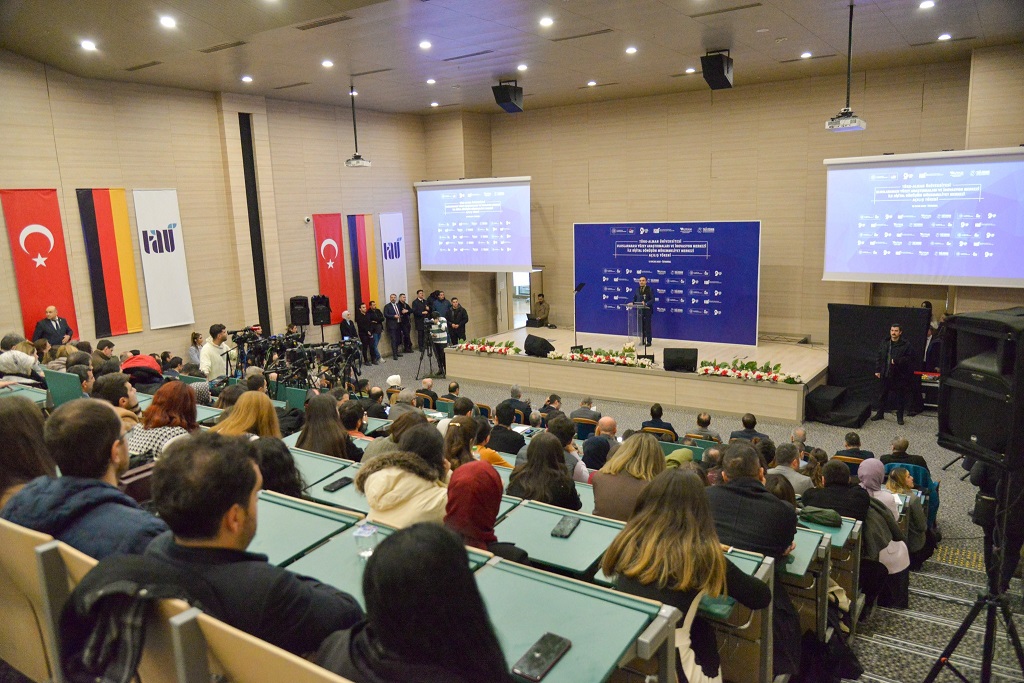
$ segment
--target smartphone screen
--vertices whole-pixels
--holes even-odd
[[[565,514],[553,528],[551,532],[552,537],[567,538],[570,536],[580,523],[580,518]]]
[[[516,663],[512,668],[513,673],[534,682],[539,682],[554,665],[571,647],[571,642],[566,638],[550,633],[545,633]]]
[[[353,479],[350,477],[344,476],[324,486],[324,492],[334,492],[339,490],[352,483]]]

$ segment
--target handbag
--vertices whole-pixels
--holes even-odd
[[[695,653],[691,646],[691,628],[702,598],[706,592],[701,591],[693,600],[682,624],[677,627],[675,633],[675,642],[678,658],[677,662],[689,683],[722,683],[723,679],[720,670],[713,678],[706,675],[700,665],[697,664]]]
[[[996,498],[985,495],[979,490],[976,495],[974,508],[972,512],[972,519],[973,523],[982,527],[994,527],[996,522]]]
[[[890,575],[899,573],[908,568],[910,564],[910,557],[909,550],[905,542],[893,540],[884,548],[879,553],[879,560],[886,568]]]

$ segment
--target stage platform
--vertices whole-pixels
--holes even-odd
[[[550,392],[569,391],[606,399],[648,402],[692,410],[704,409],[714,413],[740,415],[749,411],[761,416],[799,422],[803,420],[805,394],[825,382],[828,362],[827,349],[801,344],[762,342],[756,347],[656,339],[647,352],[654,355],[657,367],[648,369],[572,362],[525,356],[508,356],[452,350],[446,351],[448,377],[508,385],[517,384],[525,388]],[[802,377],[804,384],[769,383],[664,371],[661,366],[665,346],[698,348],[698,361],[713,360],[729,362],[736,358],[763,363],[781,364],[784,372]],[[557,352],[568,354],[575,340],[572,329],[520,328],[507,333],[488,336],[488,340],[501,341],[514,340],[521,349],[528,334],[534,334],[550,341]],[[579,345],[592,348],[619,349],[628,341],[623,337],[582,333],[578,335]]]

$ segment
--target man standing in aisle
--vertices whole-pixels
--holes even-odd
[[[460,305],[458,298],[453,298],[451,302],[451,308],[448,317],[448,321],[449,333],[452,345],[456,345],[466,340],[466,334],[465,327],[469,320],[468,311]]]
[[[227,362],[228,358],[225,354],[230,352],[230,346],[227,342],[228,335],[224,324],[213,324],[209,330],[209,335],[200,353],[200,369],[208,379],[213,379],[227,375]]]
[[[904,425],[904,408],[910,388],[910,380],[912,372],[912,353],[909,343],[902,339],[902,330],[899,324],[893,323],[890,328],[889,337],[880,345],[876,362],[875,377],[881,380],[881,385],[878,409],[872,420],[883,420],[890,394],[895,394],[895,405],[898,425]]]
[[[416,297],[411,305],[413,317],[417,333],[417,343],[418,349],[422,351],[426,343],[431,343],[427,339],[427,335],[426,330],[429,325],[431,310],[430,304],[425,297],[422,289],[416,290]]]
[[[376,305],[376,301],[370,301],[366,315],[370,325],[370,330],[373,341],[373,346],[376,357],[380,360],[380,340],[383,333],[385,318],[381,310]]]
[[[401,313],[401,325],[400,325],[403,344],[405,353],[411,353],[413,349],[411,337],[411,322],[413,311],[407,302],[405,293],[399,294],[399,301],[398,305]]]
[[[45,311],[45,318],[37,322],[32,338],[33,342],[44,337],[54,347],[70,342],[74,333],[67,323],[66,319],[59,317],[56,306],[48,306]]]
[[[652,337],[651,324],[654,299],[653,294],[646,277],[642,276],[639,279],[639,285],[632,300],[636,304],[647,307],[641,311],[639,319],[640,323],[640,334],[642,343],[646,346],[652,345]]]
[[[389,298],[389,302],[385,308],[384,314],[386,322],[388,334],[392,350],[394,360],[398,360],[401,354],[399,352],[401,345],[401,310],[398,303],[396,294],[392,293]]]

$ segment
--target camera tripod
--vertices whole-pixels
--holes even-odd
[[[1001,586],[1003,563],[1005,559],[1005,545],[1010,493],[1009,477],[1010,473],[1001,462],[998,466],[1002,470],[1001,519],[997,512],[998,536],[999,545],[993,547],[992,560],[994,567],[985,567],[989,574],[987,591],[979,595],[968,614],[931,669],[923,683],[934,683],[943,669],[947,668],[964,683],[969,683],[969,679],[949,660],[969,631],[973,623],[984,609],[986,613],[980,683],[990,683],[992,676],[992,668],[998,624],[997,617],[1001,614],[1005,628],[1023,676],[1024,674],[1024,651],[1013,620],[1013,615]]]
[[[435,354],[434,350],[434,346],[428,339],[427,342],[421,345],[419,363],[416,375],[416,379],[418,380],[425,376],[432,376],[435,374],[434,367]],[[428,371],[427,375],[422,375],[422,366],[425,357],[428,362]]]

